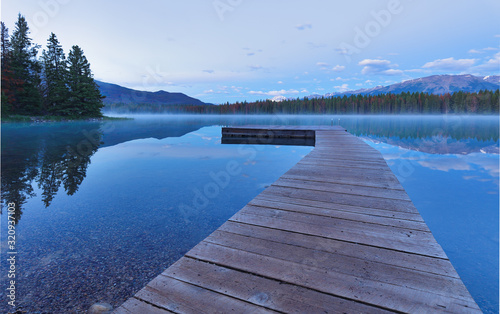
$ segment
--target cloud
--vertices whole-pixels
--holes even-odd
[[[349,55],[349,50],[346,48],[336,48],[335,51],[340,55]]]
[[[303,30],[310,29],[312,28],[312,24],[310,23],[304,23],[306,24],[302,24],[296,25],[296,27],[295,28],[299,30]]]
[[[422,166],[434,170],[438,170],[448,172],[451,170],[470,170],[471,168],[470,164],[461,159],[457,158],[442,158],[438,159],[431,159],[419,161],[417,162]]]
[[[498,178],[499,171],[498,157],[491,155],[491,157],[485,157],[485,155],[480,153],[474,153],[466,155],[445,155],[448,157],[428,158],[417,162],[423,166],[434,170],[438,170],[447,172],[451,170],[463,171],[473,169],[482,169],[486,173],[493,178]]]
[[[333,70],[331,71],[339,72],[343,71],[345,68],[345,66],[337,65],[331,69]]]
[[[282,81],[278,81],[277,84],[283,84],[283,82]]]
[[[264,68],[263,67],[259,65],[249,65],[249,68],[254,71],[256,70],[260,70]]]
[[[239,93],[240,93],[243,88],[242,87],[232,86],[231,85],[231,89],[236,92]]]
[[[245,55],[250,57],[256,55],[258,54],[256,53],[260,53],[264,51],[261,49],[254,49],[247,47],[243,47],[245,48],[241,48],[246,51]]]
[[[225,86],[221,87],[219,86],[217,90],[211,89],[205,90],[201,93],[193,96],[198,97],[200,97],[210,95],[230,94],[229,93],[226,89],[228,88]]]
[[[294,94],[298,94],[299,92],[300,91],[293,89],[287,90],[281,89],[283,90],[279,90],[267,91],[268,92],[262,91],[249,91],[248,93],[252,95],[256,95],[275,96],[280,96]]]
[[[456,60],[452,57],[444,59],[438,59],[434,61],[426,63],[422,68],[429,69],[433,69],[451,71],[464,71],[468,70],[472,66],[473,66],[477,59],[460,59]]]
[[[467,162],[476,166],[475,168],[481,167],[487,173],[498,181],[498,177],[500,172],[498,160],[498,157],[493,154],[486,156],[481,153],[473,153],[463,157]]]
[[[467,52],[470,53],[475,54],[479,54],[483,52],[480,51],[475,49],[471,49]]]
[[[361,61],[357,64],[364,66],[384,66],[388,67],[389,66],[391,62],[389,60],[377,59],[365,59]]]
[[[331,77],[330,81],[348,81],[351,79],[347,78],[345,78],[338,76],[340,77],[332,78]]]
[[[428,73],[432,72],[430,70],[418,69],[408,69],[404,71],[407,73],[423,73],[428,72]]]
[[[403,75],[405,73],[401,70],[395,69],[389,69],[385,71],[382,72],[386,75],[395,76],[399,75]]]
[[[498,48],[490,47],[486,47],[488,48],[483,48],[484,51],[494,51],[498,50]]]
[[[210,69],[208,70],[203,70],[203,72],[207,73],[212,74],[216,71]]]
[[[490,71],[500,71],[500,51],[493,56],[486,62],[480,65],[473,67],[473,71],[485,72]]]
[[[307,45],[311,48],[323,48],[327,47],[327,44],[323,43],[317,43],[311,42],[307,42]]]
[[[349,88],[348,84],[343,84],[340,86],[334,86],[334,90],[335,89],[339,92],[344,92],[349,90]]]
[[[401,70],[395,69],[393,68],[398,66],[392,63],[388,60],[378,59],[364,59],[357,64],[363,66],[361,73],[364,75],[386,75],[391,76],[398,75],[402,75],[405,73]]]
[[[331,66],[327,63],[323,62],[317,62],[316,65],[323,68],[329,67]]]

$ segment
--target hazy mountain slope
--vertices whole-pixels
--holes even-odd
[[[141,104],[164,105],[207,105],[204,102],[181,93],[172,93],[164,91],[151,92],[141,91],[123,87],[119,85],[102,82],[96,80],[102,95],[107,97],[103,100],[105,104],[115,104],[119,103],[126,104]]]

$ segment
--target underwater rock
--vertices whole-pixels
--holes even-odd
[[[88,313],[93,314],[106,314],[111,313],[111,312],[113,308],[110,304],[106,303],[97,303],[93,305],[90,308]]]

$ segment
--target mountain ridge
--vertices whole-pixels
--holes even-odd
[[[500,76],[476,76],[468,74],[462,75],[435,75],[414,79],[408,80],[385,86],[377,86],[372,88],[355,90],[342,92],[327,93],[322,97],[329,97],[357,95],[374,95],[390,93],[396,94],[404,92],[421,92],[433,94],[440,94],[452,93],[460,91],[467,92],[478,92],[481,90],[495,90],[500,88]]]
[[[435,75],[403,81],[402,82],[389,85],[341,92],[328,93],[323,95],[315,94],[304,97],[305,98],[338,97],[354,95],[375,95],[391,93],[396,94],[404,92],[421,92],[439,95],[461,91],[466,92],[478,92],[481,90],[495,90],[500,88],[500,75],[482,76],[476,76],[468,74],[460,75]],[[103,100],[105,105],[117,104],[134,105],[146,104],[163,106],[176,105],[213,105],[181,93],[169,92],[162,90],[154,92],[142,91],[124,87],[116,84],[103,82],[96,80],[102,95],[107,97]],[[289,99],[283,96],[276,96],[270,100],[277,102]]]
[[[109,83],[95,80],[96,84],[98,85],[102,95],[106,97],[103,101],[105,105],[118,104],[134,104],[136,105],[145,104],[165,106],[174,105],[211,105],[200,100],[181,93],[175,92],[169,92],[162,90],[154,92],[142,91],[124,87],[117,84]]]

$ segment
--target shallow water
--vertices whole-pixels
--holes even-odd
[[[135,120],[98,123],[85,122],[2,125],[2,193],[1,250],[2,254],[0,310],[12,310],[7,304],[8,245],[7,241],[8,203],[16,203],[16,302],[18,308],[32,312],[66,312],[87,310],[94,302],[105,302],[118,306],[219,226],[265,188],[277,179],[313,148],[289,146],[220,145],[221,126],[249,124],[322,125],[339,124],[380,151],[410,196],[436,238],[447,254],[474,298],[485,312],[498,313],[498,195],[499,161],[498,117],[434,117],[266,116],[138,116]]]

